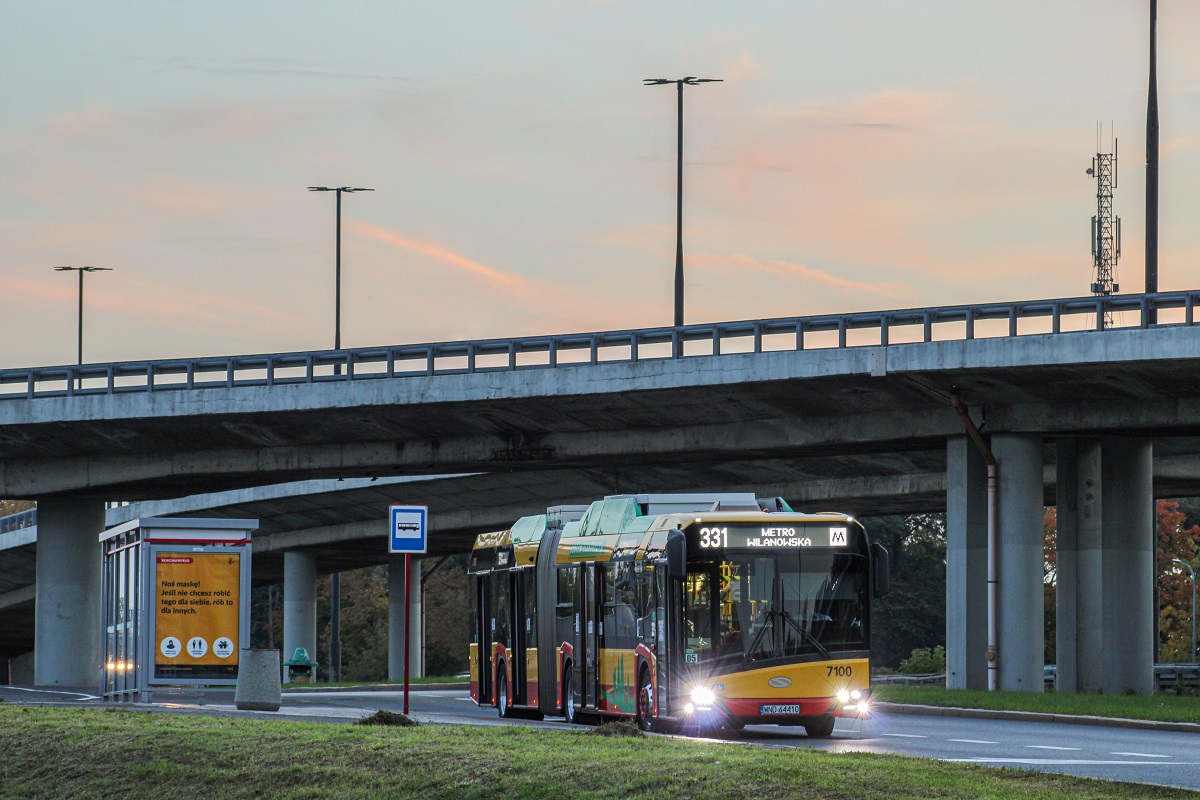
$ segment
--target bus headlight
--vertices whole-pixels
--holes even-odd
[[[694,705],[698,708],[704,708],[712,706],[716,698],[714,692],[709,688],[702,686],[697,686],[692,689],[691,698]]]
[[[840,703],[845,704],[854,701],[860,700],[863,696],[863,691],[856,689],[852,690],[838,690],[837,697]]]

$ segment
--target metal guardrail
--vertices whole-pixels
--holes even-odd
[[[0,534],[3,534],[22,529],[35,526],[37,523],[37,509],[36,508],[14,514],[0,517]]]
[[[1200,689],[1200,664],[1178,663],[1155,663],[1154,670],[1156,691],[1186,688],[1191,689]],[[912,686],[935,685],[945,686],[945,673],[933,674],[897,674],[871,675],[871,685],[907,685]],[[1046,690],[1054,690],[1056,683],[1056,664],[1044,665],[1044,681]]]
[[[945,686],[946,673],[936,673],[934,674],[871,674],[871,685],[889,685],[922,686],[934,685],[939,686]]]
[[[1200,298],[1199,291],[1075,298],[770,319],[605,332],[272,354],[0,370],[0,400],[163,391],[217,387],[224,388],[355,381],[365,379],[444,375],[588,365],[791,349],[840,348],[976,338],[980,322],[987,337],[1050,334],[1084,330],[1102,331],[1105,314],[1137,313],[1136,324],[1117,324],[1114,329],[1187,326],[1196,325],[1195,310]],[[1155,321],[1159,312],[1180,311],[1169,322]]]

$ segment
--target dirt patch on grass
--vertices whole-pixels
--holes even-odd
[[[614,721],[604,722],[588,733],[593,735],[608,736],[641,737],[645,736],[644,732],[639,729],[635,721],[626,719],[622,719]]]
[[[355,724],[362,725],[396,726],[401,727],[416,727],[419,723],[409,717],[403,714],[381,709],[371,715],[358,720]]]

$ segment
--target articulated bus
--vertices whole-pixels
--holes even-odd
[[[633,717],[642,729],[742,727],[748,724],[802,725],[810,737],[830,736],[837,716],[865,717],[869,712],[870,601],[887,590],[887,552],[869,541],[861,525],[846,514],[793,512],[781,498],[759,499],[752,494],[614,495],[586,506],[559,506],[542,515],[521,518],[508,530],[478,536],[470,560],[474,597],[473,641],[470,646],[471,696],[477,704],[495,706],[501,716],[563,716],[569,722]]]

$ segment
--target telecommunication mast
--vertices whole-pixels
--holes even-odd
[[[1116,280],[1116,268],[1121,252],[1121,219],[1113,216],[1113,192],[1117,185],[1117,139],[1113,139],[1111,152],[1101,152],[1102,125],[1097,126],[1097,149],[1092,166],[1086,172],[1097,181],[1097,214],[1091,219],[1091,245],[1094,279],[1091,285],[1091,293],[1096,296],[1110,296],[1120,291]],[[1102,324],[1105,328],[1113,326],[1112,313],[1106,310]]]

